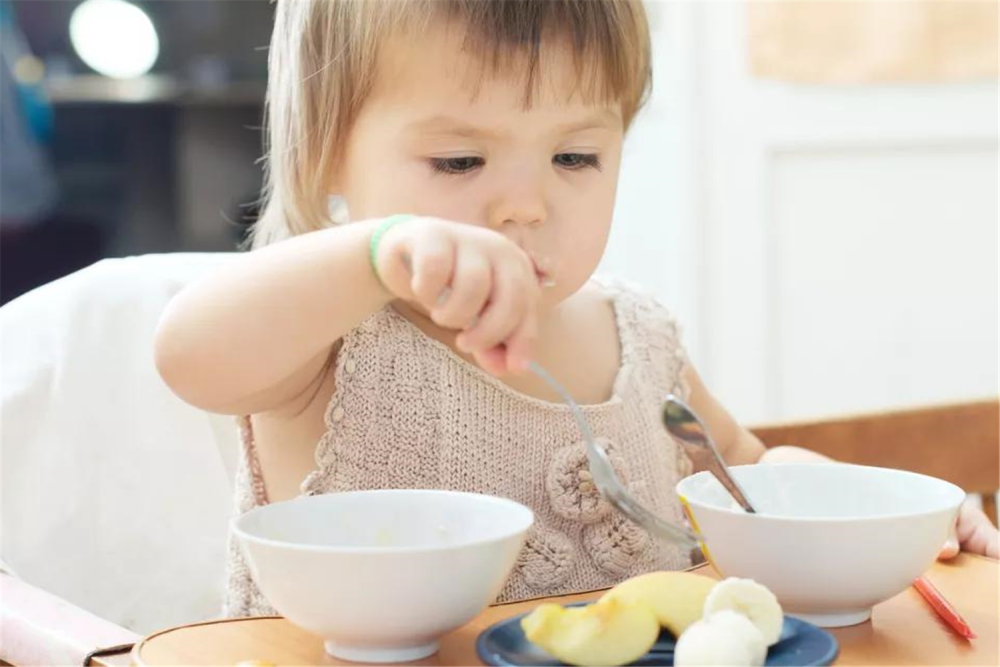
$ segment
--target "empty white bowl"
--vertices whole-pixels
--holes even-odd
[[[277,611],[293,623],[323,638],[327,652],[341,659],[366,662],[400,662],[417,660],[437,651],[441,636],[469,622],[496,598],[515,562],[534,517],[528,508],[513,501],[485,495],[433,490],[377,490],[302,497],[258,507],[237,518],[232,524],[260,590]]]
[[[705,471],[681,480],[676,491],[686,504],[706,545],[707,556],[721,575],[754,579],[770,588],[789,614],[820,626],[837,627],[862,623],[870,617],[873,606],[902,592],[935,561],[966,494],[961,488],[940,479],[898,470],[843,464],[776,464],[733,467],[732,472],[759,513],[745,514],[714,477]]]

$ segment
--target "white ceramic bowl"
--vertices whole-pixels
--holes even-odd
[[[677,491],[691,513],[713,565],[722,575],[756,579],[774,592],[787,613],[821,626],[836,627],[862,623],[870,617],[873,606],[902,592],[935,561],[966,494],[959,487],[936,478],[898,470],[842,464],[781,464],[740,466],[730,469],[759,513],[744,514],[715,478],[705,471],[679,481]]]
[[[323,638],[328,653],[339,658],[367,662],[400,662],[416,660],[436,652],[442,635],[467,623],[495,599],[513,566],[534,518],[530,509],[516,502],[486,495],[431,490],[377,490],[302,497],[255,508],[235,520],[231,526],[246,555],[254,580],[274,608],[291,622]]]

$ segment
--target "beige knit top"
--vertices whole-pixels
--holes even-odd
[[[325,412],[326,431],[316,447],[316,467],[300,485],[304,495],[383,488],[431,488],[483,493],[515,499],[533,509],[537,518],[515,567],[496,601],[505,602],[609,587],[629,576],[657,569],[681,569],[690,565],[690,553],[654,539],[619,514],[600,495],[590,480],[584,443],[568,408],[521,394],[453,353],[448,347],[431,338],[391,308],[378,311],[344,337],[335,366],[336,389]],[[621,349],[621,364],[610,401],[582,408],[596,436],[603,441],[623,482],[647,507],[676,522],[684,522],[673,486],[692,470],[689,459],[663,430],[659,418],[660,403],[667,392],[688,396],[680,375],[685,361],[675,321],[654,298],[623,283],[600,280],[598,284],[613,300]],[[257,588],[235,540],[230,536],[225,615],[235,617],[276,613]],[[249,419],[241,420],[242,457],[236,479],[235,508],[238,515],[267,502]]]

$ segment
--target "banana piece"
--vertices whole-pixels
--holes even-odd
[[[731,577],[717,583],[708,594],[704,604],[703,614],[706,619],[723,610],[731,610],[744,615],[761,631],[767,646],[773,645],[779,641],[783,625],[783,612],[774,594],[767,588],[751,579],[744,579]]]
[[[712,578],[687,572],[657,571],[633,577],[620,583],[605,594],[600,601],[614,599],[626,602],[641,602],[647,604],[655,613],[660,624],[671,632],[675,637],[679,637],[688,627],[702,617],[706,599],[718,582]]]
[[[563,662],[574,665],[622,665],[633,662],[647,653],[659,637],[660,627],[654,612],[644,604],[608,600],[581,607],[565,608],[555,604],[542,604],[520,622],[526,638]]]
[[[759,628],[742,614],[729,610],[721,610],[693,624],[681,635],[676,644],[674,655],[674,665],[678,667],[700,666],[704,665],[738,667],[759,667],[764,664],[767,651],[767,645]]]

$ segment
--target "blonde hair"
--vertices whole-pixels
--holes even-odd
[[[620,103],[626,128],[646,100],[651,82],[649,33],[641,0],[278,0],[269,57],[269,76],[266,105],[266,156],[263,212],[252,233],[252,246],[258,247],[330,225],[329,186],[345,138],[374,84],[379,46],[401,29],[422,29],[435,20],[455,20],[465,28],[465,49],[478,55],[483,66],[494,74],[520,66],[526,82],[526,105],[530,106],[537,79],[541,40],[560,39],[570,46],[584,96],[609,103]]]

